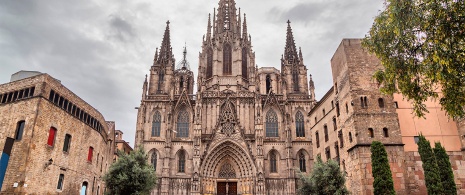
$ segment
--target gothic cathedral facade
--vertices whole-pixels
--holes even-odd
[[[160,49],[156,51],[149,77],[144,80],[141,104],[138,111],[136,134],[136,146],[142,146],[148,153],[150,162],[155,166],[159,182],[151,194],[296,194],[297,171],[307,172],[311,170],[313,162],[310,127],[307,115],[315,103],[313,82],[308,80],[306,67],[304,63],[301,51],[296,48],[290,23],[288,22],[285,48],[281,61],[281,71],[271,67],[256,67],[251,37],[247,31],[246,15],[237,10],[234,0],[220,0],[218,9],[214,11],[212,21],[209,15],[207,32],[204,36],[199,56],[198,75],[194,93],[194,75],[186,58],[186,48],[182,60],[176,64],[170,41],[170,30],[168,21]]]

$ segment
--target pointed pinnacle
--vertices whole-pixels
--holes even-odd
[[[207,32],[207,40],[210,40],[211,38],[211,27],[212,29],[211,22],[211,14],[209,13],[208,17]]]

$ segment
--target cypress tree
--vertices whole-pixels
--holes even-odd
[[[435,145],[434,152],[438,166],[438,167],[442,167],[439,170],[440,176],[444,190],[444,193],[450,195],[456,195],[457,193],[456,184],[454,180],[454,177],[449,157],[446,152],[445,148],[438,142],[436,142]]]
[[[373,141],[371,145],[371,151],[372,173],[374,180],[373,186],[374,188],[374,194],[381,195],[395,195],[395,193],[393,181],[389,163],[386,150],[384,146],[381,142],[377,141]]]
[[[443,188],[439,174],[439,169],[433,152],[430,143],[424,136],[420,134],[419,138],[418,147],[418,151],[420,155],[421,159],[423,163],[422,165],[424,170],[425,181],[427,189],[429,195],[436,195],[443,194]]]

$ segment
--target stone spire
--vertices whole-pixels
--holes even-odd
[[[247,40],[248,36],[247,27],[246,15],[244,12],[244,16],[243,29],[243,33],[242,38],[245,40]]]
[[[147,90],[148,84],[147,75],[145,75],[145,82],[144,80],[143,86],[142,99],[146,99],[145,98],[147,94]]]
[[[212,28],[211,23],[211,15],[209,14],[208,18],[207,33],[207,39],[205,40],[210,41],[211,39],[211,32]]]
[[[186,44],[185,44],[183,52],[183,58],[178,64],[176,68],[177,70],[181,69],[182,70],[190,70],[190,66],[188,61],[187,60],[187,48]]]
[[[166,25],[167,23],[163,38],[161,47],[160,48],[159,57],[157,63],[167,64],[169,60],[173,57],[172,53],[172,49],[170,41],[170,31],[169,26],[170,22],[168,21],[167,20]]]
[[[240,9],[239,7],[238,16],[237,29],[237,33],[239,33],[239,36],[242,31],[241,30],[241,23],[242,25],[241,20],[241,14]]]
[[[287,24],[288,22],[287,32],[286,43],[284,55],[284,59],[290,64],[294,64],[294,62],[298,61],[297,49],[296,48],[294,39],[291,26],[290,25],[291,22],[288,19]]]
[[[155,65],[158,59],[158,48],[157,46],[154,58],[153,65]]]
[[[309,85],[310,97],[311,95],[310,99],[314,101],[315,101],[315,89],[314,82],[312,78],[312,76],[310,73]]]
[[[218,33],[227,32],[225,31],[235,32],[237,29],[237,20],[236,9],[235,4],[236,4],[234,0],[220,0],[219,3],[218,11],[217,15],[216,24]]]
[[[299,47],[299,59],[302,64],[303,64],[303,55],[302,54],[301,47]]]
[[[216,34],[219,32],[217,32],[216,17],[216,10],[214,7],[213,18],[213,37],[216,37]]]

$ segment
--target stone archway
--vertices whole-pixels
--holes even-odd
[[[219,184],[232,185],[236,185],[237,193],[240,194],[253,194],[254,190],[255,182],[256,169],[254,164],[247,152],[239,145],[230,141],[226,141],[211,149],[211,150],[205,158],[201,166],[202,184],[202,193],[207,194],[214,194],[218,193]]]

